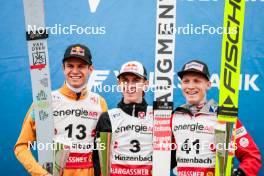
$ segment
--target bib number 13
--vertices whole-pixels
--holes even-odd
[[[68,131],[68,138],[72,138],[73,136],[73,130],[76,133],[75,136],[77,139],[82,140],[86,138],[86,126],[85,126],[82,124],[77,125],[74,129],[73,124],[69,124],[66,128],[65,126],[65,131]]]

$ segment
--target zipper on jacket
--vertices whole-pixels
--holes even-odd
[[[133,106],[132,116],[136,117],[135,116],[135,103]]]

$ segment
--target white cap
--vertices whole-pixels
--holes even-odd
[[[123,64],[121,68],[118,76],[116,77],[119,78],[122,74],[127,73],[132,73],[140,77],[147,79],[147,73],[145,68],[140,62],[136,61],[130,61]]]

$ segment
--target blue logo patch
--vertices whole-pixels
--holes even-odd
[[[209,112],[213,112],[213,113],[217,112],[217,108],[219,107],[210,105],[209,110]]]

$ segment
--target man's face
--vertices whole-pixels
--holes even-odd
[[[131,73],[126,73],[128,74],[121,75],[119,79],[118,83],[121,88],[123,95],[124,99],[124,103],[128,104],[131,103],[140,103],[142,102],[143,94],[144,90],[146,89],[148,85],[148,81],[143,78]]]
[[[93,70],[93,66],[91,65],[89,65],[84,61],[78,58],[70,58],[66,60],[65,61],[63,67],[66,80],[72,87],[77,88],[83,86],[86,82],[87,81],[89,74],[90,76]]]
[[[198,105],[199,104],[203,101],[206,94],[207,90],[209,90],[211,86],[211,82],[206,79],[206,78],[199,74],[193,73],[187,73],[183,75],[182,80],[182,90],[183,94],[185,97],[188,104]]]

